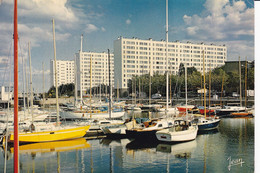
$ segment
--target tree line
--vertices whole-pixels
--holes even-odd
[[[224,64],[224,66],[216,68],[210,71],[205,74],[205,85],[207,90],[210,89],[211,93],[220,95],[222,91],[223,96],[231,96],[235,92],[239,94],[240,90],[240,78],[238,70],[236,71],[227,71]],[[198,71],[195,67],[187,67],[187,88],[189,96],[198,96],[198,90],[204,88],[204,77],[202,73]],[[176,75],[169,74],[169,91],[172,96],[179,96],[183,97],[185,94],[185,68],[183,64],[180,64],[179,70]],[[151,75],[147,74],[139,76],[133,76],[128,82],[129,93],[135,93],[144,92],[149,97],[149,88],[150,76]],[[151,78],[151,94],[159,93],[163,96],[167,95],[166,94],[166,74],[162,75],[156,72]],[[254,63],[252,63],[250,68],[247,68],[247,90],[254,90]],[[241,80],[242,96],[246,95],[245,94],[245,67],[242,66],[241,73]]]
[[[212,94],[216,94],[220,95],[222,91],[223,96],[232,96],[232,93],[235,92],[239,94],[240,88],[240,78],[238,70],[232,71],[226,70],[225,65],[224,66],[216,68],[209,72],[205,73],[206,85],[206,89],[210,89]],[[150,74],[145,74],[140,76],[133,76],[132,79],[128,80],[128,91],[120,94],[120,97],[126,97],[134,93],[138,96],[138,92],[144,93],[149,97],[149,90]],[[185,69],[183,64],[180,64],[179,70],[177,75],[169,74],[169,92],[172,97],[184,97],[185,93]],[[202,73],[198,71],[195,67],[187,67],[187,88],[189,97],[194,96],[198,96],[198,90],[203,89],[204,77]],[[166,74],[155,73],[151,78],[151,94],[159,93],[163,96],[167,95],[166,94]],[[74,89],[75,87],[73,83],[68,84],[63,84],[58,87],[59,96],[74,96]],[[254,90],[254,61],[249,69],[248,65],[247,72],[247,90]],[[241,71],[241,76],[242,96],[246,95],[245,94],[245,68],[246,67],[242,66]],[[46,94],[46,97],[56,97],[55,92],[55,88],[53,85]],[[101,92],[109,91],[109,86],[102,84],[101,88]],[[99,93],[99,87],[92,87],[92,93]],[[116,97],[117,92],[114,90],[114,94]],[[89,90],[86,92],[89,93]]]

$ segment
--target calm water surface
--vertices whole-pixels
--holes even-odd
[[[210,173],[215,172],[219,173],[226,172],[254,172],[254,119],[222,119],[218,131],[205,134],[199,134],[195,140],[190,142],[172,145],[153,142],[148,142],[132,141],[128,139],[115,140],[103,139],[89,140],[81,139],[65,142],[56,142],[40,144],[31,144],[20,146],[20,172],[71,172],[75,173],[80,172],[139,172],[206,172]],[[10,148],[7,154],[8,158],[7,163],[7,172],[13,172],[13,148]],[[2,153],[0,157],[0,172],[3,172],[4,166],[4,150],[0,149]]]

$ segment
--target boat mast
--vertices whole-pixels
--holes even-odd
[[[188,114],[187,101],[187,62],[185,65],[185,98],[186,112],[186,117]]]
[[[209,116],[210,114],[210,106],[211,102],[210,104],[211,100],[210,101],[211,97],[211,64],[210,62],[210,66],[209,77],[209,105],[208,103],[209,111]]]
[[[81,69],[81,65],[80,67],[80,77],[81,75],[80,80],[80,100],[81,104],[80,102],[81,106],[83,102],[83,99],[82,94],[83,96],[82,89],[82,81],[81,77],[84,78],[84,74],[83,76]],[[79,54],[79,57],[81,57],[82,49],[83,33],[81,36],[81,46]]]
[[[54,19],[52,20],[53,28],[53,38],[54,54],[54,58],[55,74],[55,78],[56,94],[56,104],[57,120],[57,126],[59,126],[60,119],[59,118],[59,110],[58,95],[58,90],[57,75],[57,69],[56,54],[56,50],[55,35],[55,26]]]
[[[167,114],[168,109],[169,89],[168,69],[168,0],[166,0],[166,105],[165,114]]]
[[[151,58],[149,57],[150,62],[149,60],[150,64],[149,80],[149,105],[151,105]]]
[[[33,113],[33,98],[32,83],[32,77],[31,62],[31,57],[30,46],[30,42],[28,42],[28,47],[29,59],[29,63],[30,77],[30,104],[31,112],[30,110],[32,118],[32,124],[34,122]]]
[[[200,91],[201,99],[201,104],[203,107],[203,100],[202,87],[202,74],[200,72],[201,82],[201,91],[200,89],[201,93]]]
[[[222,83],[221,94],[220,105],[222,106],[223,105],[222,100],[223,94],[224,82],[224,78],[225,76],[223,72]]]
[[[241,80],[241,66],[240,55],[239,58],[239,74],[240,88],[240,107],[242,107],[242,93]]]
[[[119,102],[119,81],[117,79],[117,102]]]
[[[100,103],[101,105],[102,100],[101,93],[102,95],[101,89],[102,91],[102,81],[100,76],[99,80],[100,88],[99,86],[99,91]]]
[[[135,97],[135,102],[134,102],[136,106],[136,100],[137,102],[136,97],[136,90],[137,80],[137,76],[135,76],[134,79],[134,87],[135,91],[134,89],[135,96],[134,99]]]
[[[74,86],[74,105],[76,108],[77,102],[77,64],[76,57],[75,55],[74,66],[74,78],[75,76],[74,83],[75,83]]]
[[[11,77],[12,62],[10,60],[9,67],[10,71],[9,72],[9,79],[8,94],[8,98],[7,113],[8,116],[6,116],[6,127],[5,138],[7,139],[9,134],[9,125],[8,125],[10,112],[10,102],[11,104],[10,97],[11,99],[10,95],[11,91],[10,93],[11,87],[11,79],[12,75]],[[4,173],[6,173],[7,161],[7,154],[5,154],[4,159],[5,157],[4,168]],[[5,153],[7,153],[8,145],[8,139],[7,141],[6,139],[5,144],[4,143],[2,144],[5,145]],[[25,109],[24,112],[25,114]]]
[[[109,96],[109,119],[111,119],[112,111],[112,89],[111,82],[110,67],[110,51],[108,48],[108,64],[109,78],[109,85],[110,89]]]
[[[26,118],[26,110],[25,95],[25,68],[24,61],[24,57],[22,57],[23,72],[23,79],[22,77],[23,81],[23,98],[24,112],[24,121]],[[10,93],[10,89],[9,87],[9,91]]]
[[[139,84],[138,88],[139,87],[138,91],[139,89],[139,102],[140,104],[141,92],[141,83],[140,79],[141,81],[141,76],[139,76],[139,81],[138,79]]]
[[[204,114],[206,120],[206,89],[205,74],[205,53],[203,49],[203,73],[204,87]]]
[[[91,106],[92,98],[92,59],[93,55],[90,55],[90,116],[92,119],[92,104]]]
[[[245,110],[247,107],[247,56],[245,60],[246,61],[245,64]]]
[[[132,105],[134,102],[134,96],[133,98],[134,90],[134,77],[132,75]]]
[[[42,63],[43,75],[43,110],[45,107],[45,91],[44,93],[45,87],[45,82],[44,69],[44,62]]]
[[[14,173],[18,173],[19,171],[19,146],[18,127],[18,25],[17,6],[17,0],[14,0],[14,33],[13,37],[14,41]]]

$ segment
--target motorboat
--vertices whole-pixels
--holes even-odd
[[[172,127],[156,132],[156,136],[159,141],[168,142],[184,142],[193,140],[196,138],[198,130],[198,126],[196,125],[192,125],[191,122],[188,121],[183,119],[178,119],[174,121],[174,125]]]

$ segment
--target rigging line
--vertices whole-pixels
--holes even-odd
[[[2,77],[2,82],[1,86],[4,86],[5,82],[6,75],[8,67],[9,67],[9,63],[12,63],[11,53],[12,49],[13,45],[12,47],[13,43],[14,42],[11,42],[8,55],[8,62],[6,64],[3,76]]]
[[[19,52],[20,54],[21,59],[24,58],[21,46],[20,39],[18,37],[18,43],[20,50]],[[19,59],[19,54],[18,56],[18,61]],[[19,67],[18,69],[18,74],[19,72]],[[23,75],[22,74],[22,76],[23,76]]]

